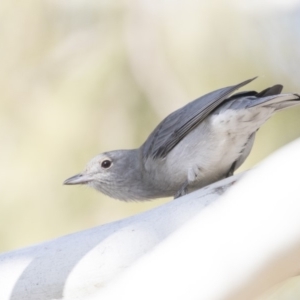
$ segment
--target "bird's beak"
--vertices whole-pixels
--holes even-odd
[[[91,179],[88,175],[83,174],[79,173],[81,174],[77,174],[67,179],[62,183],[65,185],[70,185],[81,184],[85,184],[92,180]]]

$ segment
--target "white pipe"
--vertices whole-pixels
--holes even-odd
[[[236,184],[219,200],[202,211],[198,212],[196,216],[136,263],[105,289],[88,299],[96,299],[115,300],[120,299],[143,300],[158,299],[187,300],[252,299],[273,285],[300,272],[300,139],[270,157],[258,167],[246,175]],[[290,290],[288,299],[298,299]]]
[[[105,286],[108,282],[172,233],[186,222],[192,218],[206,206],[218,198],[230,184],[240,176],[236,176],[225,180],[146,212],[123,220],[66,236],[38,245],[0,255],[0,300],[26,300],[71,299],[84,298]]]

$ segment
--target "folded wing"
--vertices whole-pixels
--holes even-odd
[[[225,101],[226,101],[228,96],[238,89],[254,80],[256,77],[233,86],[231,86],[219,89],[196,99],[185,106],[177,110],[165,118],[154,130],[142,146],[142,151],[143,159],[146,160],[149,158],[156,159],[166,157],[169,152],[188,134],[204,120],[211,112]],[[251,94],[257,92],[241,92],[239,96]]]

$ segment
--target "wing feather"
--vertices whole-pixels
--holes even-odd
[[[157,159],[166,157],[169,152],[188,134],[196,127],[216,108],[226,100],[228,96],[241,87],[253,81],[256,77],[233,86],[222,88],[207,94],[193,101],[172,113],[163,120],[154,130],[142,146],[142,151],[143,159],[145,160],[149,158]]]

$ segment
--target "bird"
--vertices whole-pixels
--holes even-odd
[[[113,198],[126,201],[143,201],[157,198],[170,197],[177,198],[234,174],[235,170],[240,167],[250,153],[258,130],[275,112],[300,104],[300,95],[295,93],[281,94],[283,87],[279,83],[260,92],[252,91],[233,92],[248,84],[258,77],[255,77],[234,85],[218,89],[198,98],[172,113],[162,120],[139,148],[126,150],[117,150],[101,153],[90,160],[82,172],[65,180],[64,185],[85,184]]]

